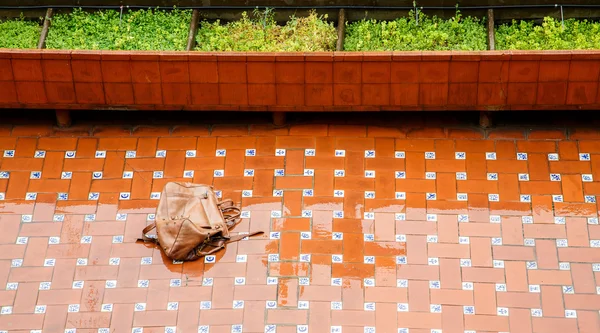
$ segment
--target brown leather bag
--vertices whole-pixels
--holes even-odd
[[[247,237],[263,233],[261,231],[240,235],[230,236],[229,231],[239,221],[241,212],[239,208],[233,205],[232,200],[218,201],[212,186],[198,184],[175,182],[169,182],[163,188],[154,223],[144,228],[142,238],[138,240],[157,243],[169,258],[176,260],[190,261],[212,254],[225,247],[227,243],[235,242]],[[147,235],[152,229],[156,229],[156,238]]]

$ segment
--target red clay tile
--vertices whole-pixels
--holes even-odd
[[[392,52],[392,59],[395,61],[419,61],[422,59],[424,52],[420,51],[394,51],[396,52]]]
[[[206,84],[199,84],[193,83],[190,85],[192,101],[192,104],[203,105],[215,105],[219,104],[219,86],[216,84],[204,83]]]
[[[448,104],[453,105],[460,105],[471,106],[477,104],[477,84],[471,83],[449,83]]]
[[[419,64],[420,83],[444,83],[448,82],[449,78],[449,62],[443,61],[445,62],[423,62]]]
[[[220,100],[220,104],[229,105],[248,105],[248,86],[245,84],[224,84],[219,84]]]
[[[47,99],[45,91],[43,82],[16,82],[15,85],[16,90],[18,99],[20,103],[29,104],[40,104],[47,103]]]
[[[248,83],[275,83],[275,62],[250,62],[247,64],[248,78]]]
[[[362,105],[390,105],[390,84],[363,84],[361,96],[362,96]]]
[[[248,99],[249,105],[277,105],[276,94],[276,88],[275,84],[248,84]]]
[[[598,89],[598,85],[597,82],[568,82],[567,97],[566,104],[591,104],[595,102]]]
[[[570,139],[577,140],[596,139],[600,138],[600,132],[590,129],[574,129],[570,135]]]
[[[373,52],[363,53],[363,57],[362,59],[366,62],[389,62],[392,58],[392,52],[386,51],[383,51],[379,52]]]
[[[569,71],[569,81],[589,81],[593,82],[597,81],[600,73],[600,66],[597,62],[591,61],[586,61],[572,60],[570,64]]]
[[[419,84],[391,84],[392,100],[391,98],[392,105],[415,105],[419,104]]]
[[[508,86],[507,103],[512,104],[518,104],[522,105],[527,104],[535,104],[537,93],[537,83],[510,83]]]
[[[75,82],[75,90],[77,101],[77,103],[88,104],[104,104],[105,102],[104,91],[102,83],[83,83]]]
[[[300,84],[277,84],[276,88],[277,90],[277,105],[304,105],[304,85]]]
[[[448,77],[451,83],[452,82],[471,83],[479,81],[479,67],[480,63],[472,61],[451,61],[449,69]]]
[[[528,139],[552,140],[562,140],[566,139],[565,131],[559,130],[531,130],[528,135]],[[566,146],[562,149],[559,150],[564,159],[569,159],[570,154],[566,153],[568,150]],[[568,142],[562,142],[563,145],[572,144],[574,143]],[[561,145],[559,142],[559,146]]]
[[[367,136],[372,137],[391,137],[396,138],[403,137],[406,135],[405,134],[401,129],[393,127],[368,126],[367,131]]]
[[[276,83],[305,83],[305,64],[302,62],[276,62],[275,66]]]
[[[391,66],[391,83],[415,83],[419,82],[419,63],[415,62],[393,62]]]
[[[334,105],[361,105],[361,85],[357,84],[334,84]]]
[[[16,103],[17,101],[17,92],[16,90],[15,83],[10,81],[5,81],[7,82],[0,82],[0,102],[5,103]]]
[[[43,81],[43,73],[42,69],[41,60],[35,59],[12,59],[12,69],[15,81]]]
[[[321,84],[332,83],[333,81],[333,63],[325,62],[307,62],[305,65],[305,82],[312,84],[317,83]]]
[[[542,61],[540,63],[539,82],[558,81],[563,81],[567,80],[569,76],[570,66],[570,61]]]
[[[477,92],[477,104],[482,105],[501,105],[506,104],[507,100],[507,84],[497,83],[481,83]]]
[[[135,61],[131,61],[130,66],[131,68],[132,82],[137,83],[157,83],[161,82],[161,75],[158,61],[147,61],[137,60]]]
[[[72,82],[50,82],[46,81],[44,85],[46,93],[47,98],[49,103],[63,103],[68,104],[75,103],[76,101],[74,86]]]
[[[159,61],[160,73],[160,77],[163,82],[176,83],[185,83],[190,82],[190,75],[188,67],[188,62],[180,61]]]
[[[71,64],[70,60],[42,60],[42,68],[44,75],[44,81],[69,82],[73,82],[73,75],[71,69]]]
[[[509,76],[508,78],[509,82],[537,82],[539,78],[540,62],[536,61],[511,61],[509,68]]]
[[[200,83],[218,83],[218,67],[216,62],[190,61],[189,66],[189,73],[191,82]]]
[[[94,53],[99,54],[102,60],[109,61],[127,61],[131,60],[132,52],[124,51],[119,51],[117,52],[109,50],[105,50],[101,51],[95,51]],[[152,54],[155,52],[148,52]]]
[[[437,105],[437,106],[446,104],[448,97],[448,84],[438,83],[421,83],[419,86],[419,103],[423,105]]]
[[[218,77],[219,83],[247,83],[247,74],[246,63],[238,62],[218,62],[218,71],[219,75]]]
[[[109,61],[103,60],[101,63],[103,82],[108,82],[123,83],[132,82],[132,75],[131,70],[130,61]]]
[[[78,82],[102,82],[102,71],[100,61],[90,60],[71,60],[71,70],[73,74],[73,81]]]
[[[537,104],[557,104],[561,105],[565,103],[566,99],[567,91],[567,82],[538,82],[537,100]]]
[[[362,62],[362,83],[389,83],[391,79],[391,66],[389,62]]]
[[[134,97],[136,104],[162,104],[163,100],[162,95],[161,85],[157,83],[150,83],[146,84],[142,83],[133,83],[133,89]]]
[[[482,139],[484,136],[482,132],[482,131],[475,129],[452,129],[448,131],[448,138],[467,139]]]
[[[494,83],[498,83],[507,82],[509,77],[509,62],[503,61],[482,61],[479,66],[479,82]]]
[[[107,103],[111,104],[122,105],[134,104],[133,88],[131,84],[127,83],[105,83],[104,86],[105,95]]]
[[[305,100],[308,107],[312,106],[333,105],[333,92],[332,85],[324,84],[305,84]]]
[[[71,59],[86,60],[101,60],[102,58],[101,51],[83,50],[71,50],[73,51],[69,51],[71,58]]]
[[[10,59],[0,59],[0,81],[10,81],[14,80],[13,72],[12,68],[11,61]]]
[[[162,91],[163,103],[169,105],[186,105],[191,103],[191,94],[190,87],[189,83],[162,83]]]
[[[334,62],[333,67],[333,83],[350,83],[357,84],[361,83],[361,63],[357,62]]]

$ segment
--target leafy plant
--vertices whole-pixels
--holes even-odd
[[[111,10],[88,12],[76,8],[72,13],[54,15],[46,42],[47,49],[82,49],[105,50],[185,50],[192,11],[175,9],[171,11],[157,10],[128,10],[121,15],[120,11]]]
[[[38,43],[41,30],[40,24],[38,22],[25,20],[22,13],[20,19],[8,20],[0,23],[0,48],[15,48],[19,49],[36,48]]]
[[[410,11],[408,16],[391,21],[364,20],[347,24],[344,49],[348,51],[380,51],[401,50],[405,51],[416,50],[487,50],[487,31],[483,20],[473,17],[463,17],[457,9],[455,17],[445,20],[436,16],[430,17],[426,15],[421,11],[417,9]]]
[[[268,8],[264,11],[254,10],[253,18],[249,18],[246,12],[242,13],[242,19],[222,25],[220,21],[210,22],[201,22],[196,39],[197,43],[196,50],[207,51],[267,51],[271,52],[284,51],[325,51],[334,50],[337,37],[336,30],[332,23],[327,22],[327,15],[319,16],[314,10],[306,17],[298,17],[292,16],[284,26],[278,25],[274,19],[274,12]]]
[[[600,49],[600,22],[593,22],[586,20],[569,19],[564,21],[564,28],[561,20],[555,19],[551,17],[545,17],[542,24],[537,24],[533,21],[518,21],[513,20],[511,24],[503,24],[496,28],[495,36],[497,49],[522,50],[565,50],[574,49]]]

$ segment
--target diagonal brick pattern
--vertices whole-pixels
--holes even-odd
[[[368,126],[306,125],[280,129],[258,126],[173,127],[93,128],[72,134],[31,126],[0,128],[0,320],[0,332],[279,332],[449,333],[496,332],[597,332],[600,328],[600,230],[596,195],[600,194],[600,134],[595,132],[507,131],[489,133],[485,138],[477,131],[431,128],[410,131]],[[196,262],[171,262],[152,246],[135,243],[143,227],[152,221],[163,185],[171,180],[213,184],[222,197],[241,203],[244,217],[233,233],[263,230],[266,234],[228,246],[227,250]]]

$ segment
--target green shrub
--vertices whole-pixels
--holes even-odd
[[[483,21],[473,17],[463,18],[458,11],[455,17],[445,20],[436,16],[429,17],[419,11],[418,25],[415,16],[415,12],[411,11],[408,16],[391,21],[364,20],[348,24],[344,45],[344,49],[348,51],[383,51],[400,50],[404,51],[419,50],[487,50],[487,30]]]
[[[569,19],[564,21],[564,28],[560,20],[549,17],[545,17],[541,25],[531,21],[513,21],[512,24],[504,24],[496,28],[496,49],[517,50],[551,50],[600,49],[600,23],[583,20]]]
[[[36,48],[38,43],[41,30],[41,28],[38,22],[25,20],[22,15],[20,19],[8,20],[0,23],[0,48],[15,48],[19,49]]]
[[[320,16],[313,10],[308,17],[298,17],[292,16],[284,26],[277,25],[273,17],[273,12],[267,9],[263,13],[255,9],[253,18],[249,18],[245,11],[242,15],[242,19],[222,25],[217,21],[212,23],[204,21],[198,29],[197,40],[197,50],[206,51],[265,51],[269,52],[284,51],[326,51],[335,50],[335,45],[337,38],[336,30],[332,23],[326,21],[328,15]]]
[[[191,16],[191,10],[179,10],[175,9],[171,11],[157,10],[129,10],[122,13],[122,19],[119,11],[111,10],[92,12],[86,12],[80,9],[75,9],[72,13],[55,15],[52,21],[52,25],[47,38],[46,45],[48,49],[81,49],[104,50],[185,50]]]

